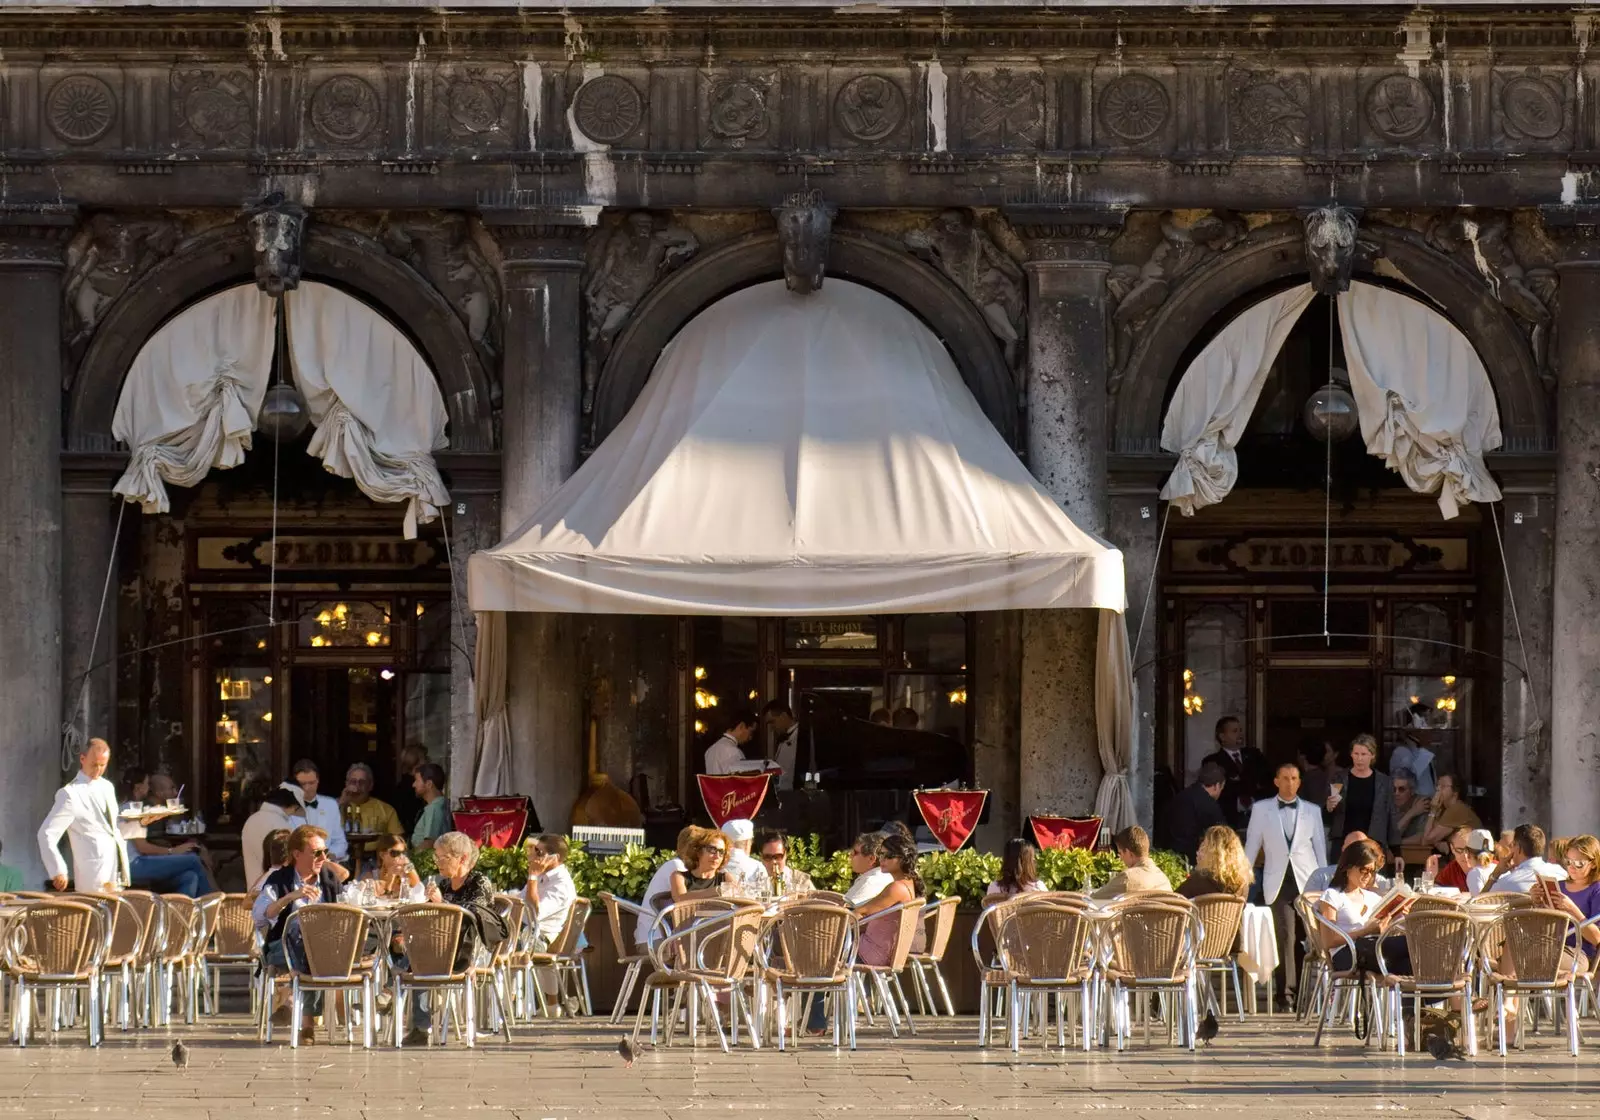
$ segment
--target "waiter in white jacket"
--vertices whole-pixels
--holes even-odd
[[[118,807],[114,785],[103,777],[109,763],[110,749],[104,739],[89,739],[79,756],[80,772],[56,794],[52,808],[37,833],[41,857],[52,888],[59,891],[68,887],[68,872],[58,847],[64,833],[69,840],[73,858],[72,881],[80,891],[99,892],[109,884],[127,885],[130,878],[126,848],[117,825]]]
[[[1273,777],[1278,796],[1254,802],[1250,816],[1245,847],[1246,858],[1253,866],[1259,854],[1266,853],[1261,881],[1264,902],[1272,909],[1280,959],[1274,982],[1275,995],[1281,1011],[1292,1007],[1298,979],[1295,951],[1300,939],[1294,904],[1311,875],[1319,868],[1326,846],[1321,807],[1299,799],[1300,769],[1295,762],[1280,763]]]

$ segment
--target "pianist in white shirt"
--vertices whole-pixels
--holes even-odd
[[[712,775],[736,773],[748,768],[748,761],[741,748],[753,738],[758,724],[756,715],[750,711],[738,711],[731,716],[731,722],[724,734],[707,749],[705,756],[705,773]]]

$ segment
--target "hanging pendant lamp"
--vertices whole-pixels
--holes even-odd
[[[291,443],[302,435],[310,421],[309,410],[304,396],[293,382],[286,377],[287,341],[284,301],[281,295],[277,298],[276,337],[274,352],[274,380],[265,393],[258,417],[257,427],[264,435],[278,443]]]

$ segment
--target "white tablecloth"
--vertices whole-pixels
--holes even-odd
[[[1241,926],[1239,962],[1240,968],[1257,984],[1268,984],[1279,961],[1277,939],[1272,911],[1266,906],[1246,905]]]

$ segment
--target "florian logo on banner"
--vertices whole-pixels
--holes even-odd
[[[987,795],[987,790],[940,790],[916,791],[913,796],[925,823],[943,847],[952,852],[961,848],[969,839],[979,820]]]
[[[767,793],[772,771],[754,774],[696,775],[705,807],[715,826],[719,828],[730,819],[754,819]]]
[[[1070,848],[1093,849],[1100,833],[1101,817],[1075,818],[1033,815],[1028,819],[1039,849],[1055,848],[1066,849]]]
[[[527,825],[528,814],[526,809],[495,810],[464,809],[453,813],[454,829],[465,834],[481,847],[508,849],[514,847],[522,837]]]

